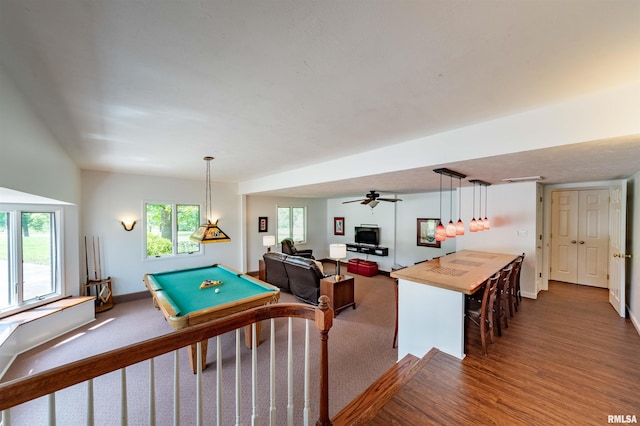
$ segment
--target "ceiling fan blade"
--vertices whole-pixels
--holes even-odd
[[[364,199],[366,200],[362,200],[361,204],[366,205],[368,204],[372,201],[374,200],[371,199]]]
[[[365,200],[363,199],[359,199],[357,200],[345,201],[341,203],[343,204],[356,202],[360,202]]]
[[[376,200],[380,201],[393,202],[402,201],[402,199],[397,199],[383,198],[379,198]]]

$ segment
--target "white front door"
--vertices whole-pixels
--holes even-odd
[[[610,280],[609,291],[609,300],[611,304],[621,317],[625,317],[625,261],[627,257],[626,250],[626,181],[617,181],[618,185],[612,188],[610,192],[610,232],[609,265]]]

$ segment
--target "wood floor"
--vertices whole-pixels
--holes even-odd
[[[609,423],[609,415],[634,416],[640,422],[640,336],[628,319],[620,318],[609,304],[607,290],[570,284],[551,282],[548,292],[541,292],[537,300],[524,299],[520,309],[500,338],[489,346],[489,355],[484,357],[475,329],[469,327],[466,358],[462,361],[435,350],[415,364],[414,373],[409,379],[405,377],[400,389],[377,403],[367,402],[367,392],[333,419],[336,426],[346,424],[389,425],[556,425],[601,425]],[[355,420],[353,407],[370,406]],[[378,383],[368,390],[370,394],[385,387]]]

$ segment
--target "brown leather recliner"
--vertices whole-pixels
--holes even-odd
[[[281,250],[283,254],[298,256],[313,259],[315,259],[312,254],[312,249],[308,249],[298,250],[295,246],[293,240],[290,238],[284,238],[281,243]]]

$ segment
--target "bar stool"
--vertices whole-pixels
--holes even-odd
[[[513,270],[511,274],[510,285],[510,295],[511,299],[509,307],[510,309],[510,316],[513,317],[513,311],[518,312],[519,303],[521,299],[520,292],[520,273],[524,256],[524,254],[515,259],[512,263]]]
[[[502,336],[502,321],[504,321],[505,328],[508,328],[508,312],[510,277],[513,269],[511,264],[502,269],[500,272],[500,276],[498,282],[494,306],[494,318],[498,333],[498,336]]]
[[[496,273],[495,275],[485,282],[482,297],[479,303],[477,298],[471,297],[467,297],[466,317],[474,324],[479,327],[481,342],[485,356],[488,355],[487,346],[487,340],[494,343],[494,311],[493,307],[495,303],[500,273]]]

